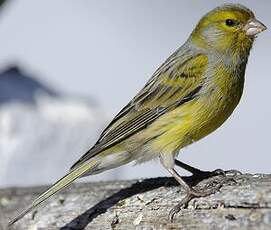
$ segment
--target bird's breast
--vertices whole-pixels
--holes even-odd
[[[191,136],[195,141],[200,139],[204,137],[215,130],[223,124],[227,120],[234,110],[238,104],[242,95],[244,82],[244,74],[241,72],[231,72],[224,68],[219,68],[218,72],[214,72],[214,76],[211,77],[209,81],[205,86],[202,93],[194,104],[194,108],[196,112],[191,116]]]

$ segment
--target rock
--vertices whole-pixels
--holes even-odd
[[[233,175],[231,181],[222,176],[216,176],[199,182],[191,178],[184,178],[192,185],[196,185],[195,189],[205,189],[216,182],[223,184],[222,188],[214,194],[209,196],[192,200],[186,209],[182,209],[175,217],[172,224],[168,219],[168,212],[184,197],[185,193],[172,178],[157,178],[138,181],[119,181],[88,183],[77,183],[59,193],[49,200],[41,207],[26,216],[14,225],[14,229],[61,229],[65,230],[86,229],[140,229],[144,230],[159,229],[197,229],[201,230],[218,229],[230,230],[234,229],[265,230],[271,230],[271,175],[255,174]],[[2,197],[2,205],[0,200],[0,226],[6,226],[7,222],[35,198],[41,192],[46,188],[44,187],[13,188],[0,190],[0,198]]]

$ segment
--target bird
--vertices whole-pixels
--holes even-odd
[[[197,190],[185,182],[175,167],[179,166],[195,174],[203,172],[176,159],[181,149],[201,139],[219,128],[230,116],[240,101],[244,87],[245,71],[249,55],[255,39],[259,33],[267,29],[265,25],[257,19],[251,10],[241,4],[225,4],[212,9],[201,18],[188,38],[181,47],[176,50],[154,73],[144,86],[135,96],[113,119],[101,134],[94,146],[87,151],[71,168],[69,172],[38,197],[23,211],[10,221],[8,225],[12,225],[46,200],[81,177],[97,174],[107,170],[115,168],[130,162],[140,163],[158,158],[161,164],[176,180],[186,191],[186,197],[170,211],[169,216],[172,221],[175,214],[191,200],[196,197],[208,196],[210,192]]]

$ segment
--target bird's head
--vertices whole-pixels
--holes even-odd
[[[231,52],[242,54],[248,54],[252,46],[254,40],[257,34],[265,30],[266,30],[266,26],[255,18],[255,16],[253,12],[247,8],[241,5],[237,4],[227,4],[216,8],[208,13],[201,19],[192,33],[190,38],[195,45],[201,48],[206,49],[210,51],[215,51],[219,53],[226,53]]]

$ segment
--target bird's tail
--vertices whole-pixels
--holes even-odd
[[[46,200],[62,189],[66,187],[72,183],[75,180],[80,177],[87,172],[94,171],[97,166],[98,166],[99,162],[94,158],[90,160],[92,161],[87,161],[83,163],[79,166],[75,168],[59,180],[37,198],[33,201],[33,203],[8,223],[8,228],[27,214],[37,207]]]

